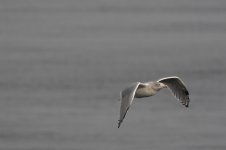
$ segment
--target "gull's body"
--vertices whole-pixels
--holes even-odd
[[[118,129],[119,128],[130,106],[131,105],[134,98],[138,98],[149,97],[154,95],[160,90],[163,88],[168,88],[172,91],[176,98],[178,98],[182,104],[186,107],[190,106],[189,105],[189,93],[185,86],[185,85],[181,79],[175,76],[174,77],[170,77],[162,78],[156,81],[143,83],[139,82],[134,83],[120,92],[121,107],[120,108],[120,117],[118,125]]]

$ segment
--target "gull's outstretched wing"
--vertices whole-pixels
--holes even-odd
[[[139,82],[138,82],[131,84],[131,85],[120,92],[121,107],[120,108],[120,117],[118,121],[119,121],[118,124],[118,128],[119,128],[123,120],[124,119],[129,108],[132,103],[133,100],[137,89],[140,84],[142,83]]]
[[[176,98],[178,98],[182,104],[186,107],[189,107],[189,101],[190,101],[189,97],[189,93],[182,80],[178,77],[174,76],[175,77],[168,77],[159,79],[157,82],[160,82],[166,85],[167,85],[168,88],[172,91]]]

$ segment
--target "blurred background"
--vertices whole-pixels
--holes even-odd
[[[220,0],[71,0],[0,0],[0,150],[7,150],[135,150],[141,149],[170,150],[226,150],[226,103],[225,99],[226,51],[226,0]],[[156,80],[171,75],[180,76],[189,88],[191,101],[190,108],[186,109],[177,101],[168,90],[163,90],[153,97],[135,101],[128,113],[121,127],[117,128],[120,103],[117,99],[119,98],[119,92],[131,82]]]

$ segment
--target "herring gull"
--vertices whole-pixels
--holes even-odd
[[[145,83],[137,82],[133,83],[129,86],[120,92],[121,107],[120,108],[120,117],[118,121],[118,128],[119,128],[122,122],[126,115],[126,114],[132,103],[134,98],[140,98],[149,97],[154,95],[160,90],[164,88],[169,88],[172,92],[175,97],[186,107],[189,107],[189,93],[183,82],[179,77],[173,76],[172,77],[168,77],[162,78],[156,81],[146,82]]]

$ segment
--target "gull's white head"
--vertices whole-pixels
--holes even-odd
[[[154,90],[158,91],[162,89],[162,88],[166,88],[168,87],[164,84],[159,82],[153,82],[152,87]]]

